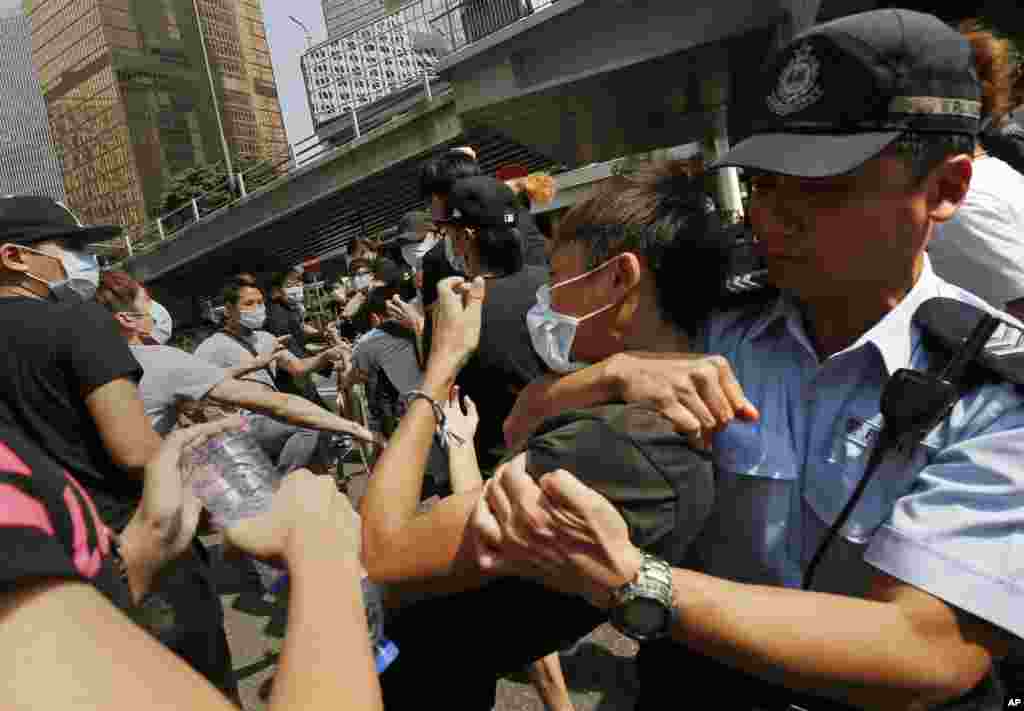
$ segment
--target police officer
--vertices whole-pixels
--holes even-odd
[[[962,37],[932,16],[901,10],[880,10],[841,18],[798,35],[776,58],[765,87],[756,131],[719,162],[754,171],[751,219],[779,297],[759,308],[713,315],[705,325],[702,352],[724,354],[760,417],[735,393],[718,358],[687,386],[677,373],[685,361],[653,363],[626,357],[566,376],[557,388],[576,405],[612,395],[627,400],[658,396],[668,411],[685,403],[691,421],[673,413],[676,424],[704,423],[704,433],[743,410],[748,413],[715,434],[716,509],[697,541],[688,569],[674,568],[635,549],[621,516],[607,501],[563,471],[534,479],[509,469],[490,482],[470,528],[482,566],[523,571],[523,561],[542,569],[547,583],[585,595],[630,636],[687,645],[690,661],[658,680],[642,679],[641,707],[660,701],[651,689],[680,696],[713,694],[723,708],[753,708],[1003,708],[1002,692],[991,667],[1024,630],[1020,593],[1024,574],[1012,551],[1024,517],[1024,398],[1010,382],[989,381],[961,391],[948,415],[909,447],[887,449],[879,396],[898,370],[935,371],[947,355],[916,317],[936,297],[990,313],[984,301],[934,275],[924,250],[936,226],[952,217],[968,190],[981,96],[968,45]],[[551,389],[532,391],[531,413],[558,408]],[[993,337],[1003,350],[1014,350],[1022,333],[1003,324]],[[857,492],[869,463],[875,475]],[[643,383],[661,379],[661,389]]]

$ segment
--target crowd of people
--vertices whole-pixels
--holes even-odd
[[[0,324],[6,333],[0,377],[0,543],[4,550],[0,632],[11,709],[241,706],[209,553],[196,535],[202,513],[179,460],[206,439],[245,425],[281,476],[271,511],[223,531],[227,545],[289,570],[287,635],[270,694],[270,708],[415,708],[426,702],[479,711],[495,709],[498,679],[525,668],[548,709],[572,709],[558,654],[605,622],[639,643],[637,709],[704,703],[736,709],[1002,709],[1019,700],[1024,579],[1017,549],[1024,521],[1024,369],[1014,357],[1024,337],[1021,321],[1024,180],[1006,149],[1013,83],[1004,43],[972,24],[953,29],[929,14],[877,9],[813,27],[782,48],[768,66],[756,130],[707,170],[740,166],[750,179],[749,220],[770,286],[738,294],[731,290],[738,233],[715,207],[707,177],[684,162],[656,163],[602,182],[550,228],[530,211],[553,197],[554,181],[547,175],[484,175],[472,148],[453,148],[423,164],[419,187],[426,209],[403,216],[395,238],[354,246],[345,276],[328,286],[334,318],[311,323],[302,268],[226,278],[220,322],[190,352],[174,346],[171,317],[129,273],[102,270],[87,245],[111,238],[114,228],[82,226],[64,206],[43,197],[0,198]],[[359,586],[362,573],[386,589],[386,633],[400,652],[385,672],[375,673]],[[371,470],[358,515],[335,480],[338,440],[361,443]],[[912,403],[892,390],[902,381],[919,385]],[[337,385],[336,402],[321,398],[323,377]]]

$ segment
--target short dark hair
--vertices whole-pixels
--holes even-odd
[[[363,258],[357,258],[352,260],[349,266],[349,270],[350,274],[354,275],[358,269],[364,268],[372,270],[372,263],[370,260]]]
[[[253,274],[244,272],[233,275],[231,279],[244,286],[258,287],[258,283],[256,278]]]
[[[237,306],[240,300],[241,291],[246,288],[252,288],[260,291],[254,280],[248,279],[242,274],[231,279],[224,287],[221,292],[221,297],[224,304],[227,305]]]
[[[385,257],[380,257],[373,263],[373,272],[375,277],[389,286],[396,286],[401,283],[403,276],[403,269],[392,259]]]
[[[276,272],[271,277],[269,281],[269,287],[272,291],[274,288],[284,289],[287,282],[293,272]]]
[[[478,255],[482,266],[487,269],[501,272],[505,274],[515,274],[523,268],[524,262],[522,240],[522,234],[518,228],[477,227],[473,228]]]
[[[731,248],[734,240],[724,228],[703,185],[703,177],[692,173],[690,166],[682,160],[658,163],[630,174],[615,176],[604,181],[563,217],[554,237],[555,244],[578,243],[585,246],[588,268],[594,268],[621,253],[632,252],[643,258],[654,277],[659,313],[667,320],[692,334],[720,300],[729,274]]]
[[[389,286],[380,286],[370,290],[365,301],[357,311],[352,320],[355,327],[359,332],[366,332],[372,327],[370,316],[375,314],[383,319],[387,314],[387,301],[399,292],[396,288]]]
[[[914,184],[919,184],[941,163],[949,157],[962,154],[973,155],[975,148],[975,137],[966,134],[948,133],[905,132],[885,150],[893,152],[908,162]]]
[[[397,287],[390,285],[373,288],[369,293],[363,308],[367,310],[368,314],[374,314],[384,317],[387,313],[387,302],[398,293]]]
[[[447,196],[456,180],[464,178],[477,176],[481,174],[479,166],[475,159],[464,151],[451,149],[443,154],[426,162],[420,172],[420,193],[422,199],[426,199],[435,194],[443,196]]]

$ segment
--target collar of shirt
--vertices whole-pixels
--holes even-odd
[[[857,350],[869,343],[873,345],[881,357],[888,375],[910,364],[912,355],[919,342],[920,330],[912,321],[919,306],[927,300],[940,295],[942,283],[933,270],[926,254],[922,272],[914,286],[897,306],[847,348],[831,357],[834,357]],[[806,333],[801,312],[797,303],[790,295],[782,293],[775,303],[753,327],[750,332],[750,339],[757,339],[778,320],[785,320],[786,329],[813,357],[818,358],[810,339]]]

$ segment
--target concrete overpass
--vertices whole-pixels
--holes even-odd
[[[436,67],[441,93],[430,98],[404,89],[402,113],[232,207],[185,230],[150,253],[129,260],[127,264],[180,319],[196,312],[195,297],[215,293],[224,275],[239,271],[273,270],[341,248],[356,236],[392,226],[403,212],[422,206],[416,191],[416,172],[424,159],[451,146],[467,143],[476,146],[485,172],[511,161],[531,169],[570,170],[668,146],[700,142],[706,158],[713,158],[748,131],[749,102],[755,99],[757,73],[773,49],[817,20],[875,7],[878,3],[862,0],[725,0],[682,3],[677,0],[533,0],[542,9],[459,48]],[[739,207],[735,174],[721,173],[719,187],[725,208]],[[345,116],[330,133],[351,137],[355,128]]]

